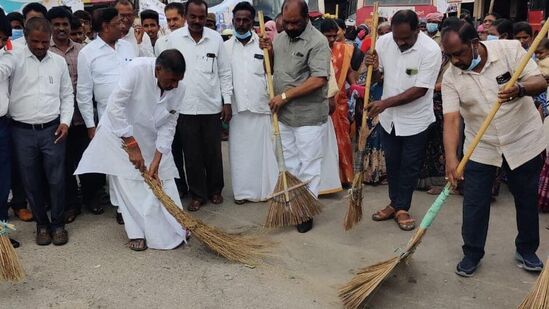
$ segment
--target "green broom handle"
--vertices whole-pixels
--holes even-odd
[[[358,147],[359,151],[363,152],[366,147],[367,132],[366,134],[367,126],[367,120],[368,118],[367,107],[370,100],[370,89],[372,80],[373,72],[373,65],[369,65],[368,67],[365,85],[365,89],[363,111],[362,119],[361,124],[361,130],[359,136],[359,143]],[[373,24],[371,40],[371,48],[369,53],[374,56],[377,37],[378,13],[378,2],[375,1],[373,11]]]
[[[277,113],[273,113],[272,118],[276,147],[277,163],[278,161],[279,171],[283,172],[287,170],[286,169],[284,161],[280,131]],[[267,86],[270,100],[275,97],[271,67],[271,63],[268,50],[263,48],[264,59],[267,78]],[[266,35],[265,31],[265,27],[263,11],[258,11],[258,17],[260,25],[260,31],[263,37]]]
[[[481,138],[482,138],[503,102],[501,102],[498,98],[482,124],[478,132],[465,153],[456,170],[456,176],[461,176],[473,152],[480,142]],[[546,35],[549,29],[549,22],[546,22],[538,34],[527,52],[523,57],[517,68],[509,81],[505,84],[504,89],[509,89],[517,82],[524,69],[530,60],[533,54],[539,45],[541,41]],[[437,215],[449,194],[451,189],[451,184],[448,182],[443,190],[425,215],[421,223],[421,228],[425,229],[429,227]]]

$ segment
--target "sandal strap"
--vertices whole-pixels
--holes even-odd
[[[415,219],[412,218],[408,212],[409,211],[403,210],[398,210],[395,214],[395,220],[400,224],[402,224],[415,223]],[[403,216],[406,216],[406,218],[402,219]]]

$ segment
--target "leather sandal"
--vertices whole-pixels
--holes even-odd
[[[394,218],[395,214],[395,210],[391,205],[387,205],[384,209],[378,211],[372,215],[372,220],[377,221],[383,221],[388,220]]]
[[[398,210],[400,211],[397,211],[394,218],[398,225],[401,230],[408,231],[415,229],[415,219],[413,219],[407,211],[403,210]]]
[[[187,210],[191,212],[195,212],[199,210],[204,203],[201,201],[197,199],[192,199],[187,208]]]
[[[210,197],[210,201],[213,205],[214,204],[218,205],[223,203],[223,198],[221,194],[217,193],[218,194],[214,194]]]
[[[140,239],[130,239],[128,246],[131,250],[136,251],[143,251],[149,248],[147,247],[146,243],[146,240],[142,238],[138,238]]]

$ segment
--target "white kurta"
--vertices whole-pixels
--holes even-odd
[[[232,104],[233,116],[230,129],[229,148],[232,185],[235,200],[265,201],[274,190],[278,176],[278,168],[273,145],[268,93],[263,62],[263,53],[259,46],[259,38],[254,32],[252,38],[244,45],[234,37],[223,43],[231,64],[233,88]]]
[[[185,232],[181,226],[174,223],[174,218],[165,211],[159,200],[156,199],[128,158],[128,154],[122,148],[122,137],[133,136],[138,143],[147,166],[149,166],[157,149],[163,154],[159,169],[159,177],[162,181],[165,192],[182,208],[174,182],[174,178],[179,176],[171,153],[171,146],[177,122],[179,105],[185,92],[182,85],[161,95],[155,75],[155,58],[137,58],[129,64],[108,102],[105,117],[101,118],[94,138],[83,155],[75,174],[98,173],[108,174],[113,187],[114,194],[124,218],[126,230],[129,238],[146,238],[148,247],[156,249],[171,249],[185,241]]]
[[[339,162],[337,141],[335,131],[331,117],[328,117],[327,126],[322,145],[324,155],[322,160],[320,182],[320,195],[334,193],[342,191],[342,188],[339,173]]]

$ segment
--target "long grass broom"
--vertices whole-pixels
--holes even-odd
[[[349,206],[344,221],[344,229],[347,231],[351,229],[355,224],[361,221],[363,213],[362,212],[363,190],[364,163],[367,139],[369,135],[368,118],[367,107],[370,100],[370,90],[373,72],[373,65],[369,65],[368,67],[365,86],[365,90],[363,111],[361,125],[358,142],[358,149],[355,161],[355,175],[353,179],[352,186],[349,190]],[[372,35],[371,38],[372,42],[372,46],[369,53],[374,55],[377,38],[378,12],[378,2],[374,2]]]
[[[7,222],[0,221],[0,281],[5,281],[18,282],[24,278],[24,273],[22,265],[18,257],[16,252],[11,243],[8,237],[8,233],[11,231],[15,231],[14,225],[6,223]]]
[[[546,265],[536,281],[536,283],[523,301],[519,306],[518,309],[549,309],[549,270],[547,265],[549,265],[549,257],[544,265]]]
[[[198,219],[193,217],[182,209],[164,192],[160,183],[145,173],[142,173],[142,177],[153,193],[171,215],[185,228],[191,231],[198,240],[217,254],[224,257],[229,260],[251,266],[257,265],[268,250],[266,248],[272,243],[255,237],[244,236],[239,234],[229,234],[218,228],[209,225]]]
[[[284,159],[277,113],[273,113],[272,118],[273,128],[276,145],[276,155],[279,171],[278,179],[273,193],[270,198],[270,205],[266,221],[265,226],[269,228],[273,228],[299,224],[307,221],[311,219],[321,211],[319,202],[308,189],[307,184],[287,171]],[[271,64],[268,49],[263,49],[269,96],[271,99],[275,96],[274,91],[271,68]],[[263,12],[259,10],[258,16],[262,36],[265,36],[265,28]]]
[[[412,255],[441,209],[444,203],[450,194],[451,188],[449,181],[427,212],[422,221],[420,227],[400,255],[383,262],[361,269],[353,279],[340,289],[339,294],[346,308],[359,308],[363,303],[400,262],[407,259]],[[456,170],[456,175],[461,175],[474,150],[480,141],[503,102],[497,100],[483,122],[478,132],[465,153]],[[522,59],[509,82],[504,85],[505,89],[508,89],[516,83],[535,50],[547,33],[549,27],[549,23],[545,23],[543,27]]]

